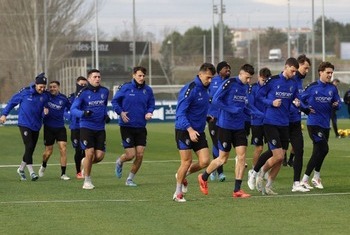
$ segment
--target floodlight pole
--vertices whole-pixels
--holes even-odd
[[[324,0],[322,0],[322,61],[325,61],[325,53],[326,55],[325,48],[325,21],[324,17],[325,19],[324,12]]]
[[[99,1],[95,0],[95,25],[96,23],[95,30],[95,65],[96,63],[95,68],[98,69],[99,69],[99,56],[98,39],[98,2]]]
[[[312,64],[313,68],[315,68],[315,31],[314,14],[314,0],[312,0]],[[312,69],[312,80],[314,83],[315,79],[315,70],[316,69]]]
[[[289,59],[291,55],[291,38],[290,40],[291,34],[290,36],[291,26],[290,11],[290,0],[288,0],[288,32],[287,30],[288,34],[288,50],[287,54]]]
[[[45,72],[47,77],[51,77],[48,75],[47,56],[47,0],[44,0],[44,67],[43,71]]]
[[[220,9],[219,13],[220,17],[219,28],[219,61],[223,61],[223,41],[224,43],[223,36],[223,17],[224,9],[223,0],[221,0],[220,3]]]
[[[213,65],[215,61],[214,57],[215,45],[214,41],[215,43],[214,34],[214,14],[216,13],[215,10],[214,0],[212,0],[212,19],[211,36],[211,62]]]
[[[135,0],[133,0],[133,44],[132,42],[133,48],[132,47],[133,51],[133,65],[132,67],[136,66],[136,24],[135,7]]]

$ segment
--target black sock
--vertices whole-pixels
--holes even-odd
[[[206,173],[208,172],[206,170],[202,175],[202,179],[205,181],[207,181],[210,174]]]
[[[218,176],[219,175],[223,173],[223,164],[221,167],[220,165],[217,169]]]
[[[66,172],[66,166],[61,166],[61,175],[64,175]]]
[[[241,188],[241,186],[242,180],[237,180],[236,178],[235,183],[234,193],[235,192],[236,192],[240,190]]]
[[[42,165],[45,169],[47,166],[47,161],[43,161],[42,164]]]

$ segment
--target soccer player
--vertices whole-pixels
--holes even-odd
[[[219,110],[216,106],[212,104],[212,99],[217,90],[221,84],[224,80],[230,77],[231,67],[226,61],[221,61],[223,62],[218,63],[216,71],[217,71],[217,75],[213,77],[209,87],[209,97],[210,95],[208,114],[207,118],[208,126],[209,133],[212,141],[212,151],[213,159],[217,158],[219,154],[218,145],[217,133],[218,129],[216,124]],[[210,174],[210,178],[212,181],[216,179],[216,171],[217,175],[219,181],[221,182],[225,181],[226,176],[224,174],[223,170],[223,166],[219,166],[218,169]]]
[[[343,101],[344,99],[344,102],[347,106],[348,114],[350,119],[350,89],[349,89],[345,92],[344,96]]]
[[[289,140],[289,120],[290,106],[293,105],[293,101],[297,98],[298,92],[297,84],[293,78],[295,75],[299,67],[299,63],[295,58],[291,57],[286,60],[284,69],[280,74],[273,76],[265,82],[265,83],[259,90],[257,96],[260,96],[266,108],[263,124],[266,137],[272,156],[268,155],[267,159],[260,156],[257,164],[254,169],[253,178],[257,175],[256,182],[256,187],[258,191],[262,191],[263,195],[277,195],[272,189],[272,185],[280,169],[284,156],[285,152],[288,148]],[[263,188],[263,179],[266,172],[270,171],[266,186]],[[263,166],[259,173],[255,169],[259,164],[261,161]]]
[[[292,148],[288,162],[289,165],[293,167],[294,177],[294,182],[292,188],[292,192],[306,192],[310,190],[300,184],[300,177],[302,169],[303,161],[304,144],[302,131],[301,128],[301,114],[300,110],[303,107],[296,107],[295,105],[291,105],[289,119],[290,117],[289,130],[289,137]],[[311,64],[310,59],[304,55],[300,55],[297,59],[299,66],[298,70],[293,78],[296,82],[298,87],[298,92],[301,93],[303,88],[302,89],[302,84],[303,80],[306,76]],[[248,185],[252,191],[255,187],[255,178],[252,176],[257,174],[253,172],[248,176]],[[266,159],[272,156],[271,150],[268,150],[262,154],[262,159]],[[253,167],[255,172],[259,172],[264,163],[260,161],[257,166]],[[296,154],[295,161],[294,163],[294,157]]]
[[[42,124],[43,115],[48,113],[47,105],[48,99],[48,95],[46,91],[47,78],[45,77],[45,73],[40,73],[35,79],[35,83],[27,87],[23,88],[8,101],[6,106],[3,110],[0,119],[0,123],[6,123],[6,117],[15,106],[19,105],[18,116],[18,125],[25,148],[25,150],[22,161],[17,171],[22,181],[27,180],[24,169],[27,167],[32,181],[36,181],[38,177],[33,169],[33,155],[37,142]]]
[[[85,153],[81,146],[80,139],[80,118],[74,116],[69,113],[69,118],[70,122],[69,127],[71,131],[71,139],[72,145],[75,150],[74,158],[76,170],[76,178],[79,179],[84,179],[84,177],[81,171],[81,160],[85,157]],[[82,76],[79,76],[76,81],[76,91],[68,96],[68,101],[72,104],[77,95],[80,91],[82,89],[88,84],[88,82],[86,78]]]
[[[336,139],[337,138],[341,138],[341,137],[338,132],[337,117],[337,109],[335,108],[333,109],[332,110],[331,119],[333,131],[334,131]],[[332,80],[332,84],[336,86],[337,88],[340,83],[340,80],[336,78]]]
[[[41,166],[39,170],[39,177],[43,177],[49,159],[52,154],[53,150],[53,146],[56,141],[59,148],[60,154],[61,174],[60,178],[63,180],[69,180],[70,178],[66,175],[67,155],[66,151],[67,143],[67,134],[64,122],[64,117],[65,111],[70,109],[70,105],[69,101],[65,95],[61,93],[59,89],[60,85],[59,81],[51,81],[49,84],[49,92],[50,92],[48,104],[49,113],[45,116],[43,120],[44,128],[44,141],[45,149],[43,153],[43,161]]]
[[[80,118],[80,140],[86,156],[82,159],[82,163],[84,172],[84,183],[82,188],[88,190],[96,188],[92,183],[90,174],[91,175],[92,164],[102,161],[105,155],[105,146],[106,140],[105,123],[107,116],[107,106],[109,91],[106,87],[101,86],[101,76],[100,71],[96,69],[88,70],[88,85],[81,90],[77,95],[71,107],[71,114],[76,117]]]
[[[112,100],[113,110],[120,116],[119,121],[120,131],[122,139],[122,143],[125,151],[116,161],[115,173],[118,178],[122,178],[122,171],[123,163],[134,159],[128,176],[124,185],[134,187],[138,185],[133,180],[141,166],[147,141],[147,131],[146,127],[147,121],[151,120],[155,106],[155,100],[153,90],[145,82],[145,78],[147,70],[143,67],[139,66],[133,68],[133,79],[129,82],[121,85]]]
[[[220,109],[219,112],[217,124],[218,128],[218,140],[219,154],[218,158],[212,160],[206,169],[203,174],[198,174],[198,180],[201,192],[206,195],[208,194],[208,187],[207,182],[209,175],[219,167],[227,162],[231,148],[231,144],[235,148],[237,161],[236,160],[235,173],[235,184],[232,196],[235,197],[245,198],[250,197],[250,194],[245,193],[241,188],[242,179],[244,174],[246,158],[247,137],[245,127],[245,114],[244,114],[247,102],[248,84],[254,73],[254,69],[252,65],[246,64],[241,67],[238,76],[225,80],[218,89],[213,98],[212,102]]]
[[[251,190],[254,190],[255,186],[255,180],[252,184],[249,180],[253,174],[254,168],[257,162],[259,157],[263,150],[264,141],[266,140],[264,133],[263,123],[265,108],[265,106],[261,99],[257,95],[258,90],[262,87],[266,80],[271,77],[271,73],[270,69],[265,67],[265,68],[260,69],[258,78],[257,82],[251,85],[248,96],[248,103],[255,107],[260,112],[255,112],[251,117],[251,129],[252,131],[251,144],[255,146],[253,154],[252,165],[252,169],[248,171],[248,185]]]
[[[293,167],[293,179],[292,192],[307,192],[310,190],[300,184],[300,181],[303,163],[304,147],[304,142],[303,135],[301,127],[301,110],[305,111],[302,106],[298,107],[292,104],[290,108],[289,123],[289,137],[292,149],[291,149],[289,158],[288,165]],[[297,83],[299,95],[303,92],[303,80],[306,76],[311,66],[311,62],[309,58],[302,54],[297,59],[299,66],[298,70],[293,78]],[[299,102],[298,100],[294,102]]]
[[[177,202],[186,202],[184,195],[187,191],[187,183],[186,176],[202,169],[208,165],[210,161],[210,155],[207,141],[205,133],[205,128],[209,102],[208,88],[213,77],[216,71],[215,66],[209,63],[203,63],[200,67],[198,74],[194,79],[194,80],[186,84],[180,91],[178,97],[178,102],[176,110],[175,131],[175,138],[181,159],[181,163],[176,174],[176,189],[172,199]],[[198,162],[192,162],[192,150],[195,152],[198,158]]]
[[[329,62],[321,62],[318,67],[319,79],[318,81],[314,82],[307,86],[301,96],[301,102],[302,102],[309,107],[310,111],[307,118],[307,127],[309,136],[313,143],[313,150],[302,180],[301,184],[310,189],[314,188],[309,185],[309,178],[313,170],[315,172],[311,181],[314,186],[319,189],[324,189],[323,185],[321,181],[320,172],[323,162],[329,150],[328,142],[330,129],[330,120],[332,109],[338,109],[341,107],[341,103],[337,87],[330,82],[334,71],[334,65]]]

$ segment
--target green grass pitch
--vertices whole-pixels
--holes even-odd
[[[292,193],[293,170],[289,167],[282,167],[274,185],[279,196],[263,196],[256,191],[251,192],[253,197],[246,199],[236,199],[231,197],[234,184],[234,152],[231,152],[231,159],[224,167],[227,178],[225,182],[209,182],[209,195],[205,196],[200,193],[195,174],[188,177],[189,191],[186,196],[187,203],[177,203],[171,200],[175,189],[175,180],[174,175],[179,165],[179,156],[174,139],[174,123],[149,123],[148,128],[148,141],[143,164],[135,179],[139,187],[126,187],[124,183],[130,167],[129,162],[124,165],[122,179],[117,179],[114,174],[115,160],[123,151],[120,141],[119,127],[114,124],[107,124],[107,149],[105,159],[92,167],[92,179],[96,188],[92,190],[82,190],[83,181],[75,179],[75,171],[72,146],[68,143],[68,162],[67,173],[72,179],[68,181],[59,180],[60,171],[58,150],[56,146],[48,164],[44,177],[35,182],[21,182],[16,172],[23,153],[23,144],[17,127],[0,126],[0,234],[123,234],[283,234],[348,234],[350,230],[350,150],[350,138],[335,139],[333,131],[330,135],[330,151],[324,162],[321,175],[325,189],[320,191],[315,189],[308,193]],[[37,173],[42,158],[43,146],[42,135],[40,135],[34,158],[34,168]],[[307,132],[304,130],[305,148],[303,173],[312,148]],[[339,120],[339,128],[350,128],[350,120]],[[252,147],[249,146],[247,156],[248,167],[251,166]],[[249,192],[246,182],[246,170],[242,188]]]

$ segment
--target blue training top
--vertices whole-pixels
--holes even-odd
[[[222,128],[236,130],[244,129],[245,125],[246,117],[245,111],[247,102],[248,102],[247,96],[248,90],[249,85],[242,83],[238,77],[234,77],[226,80],[220,86],[218,90],[215,94],[212,103],[220,109],[218,118],[217,125]]]
[[[248,96],[248,102],[252,108],[253,106],[256,111],[251,113],[251,125],[256,126],[262,126],[263,124],[264,115],[265,111],[265,106],[261,98],[257,96],[258,91],[262,86],[257,82],[253,84],[252,83]]]
[[[70,109],[70,103],[68,99],[65,95],[60,93],[56,95],[53,95],[49,93],[49,98],[48,105],[49,113],[44,117],[43,121],[44,125],[55,128],[59,128],[64,127],[64,117],[65,111]]]
[[[28,87],[22,88],[19,92],[12,96],[3,110],[1,114],[7,116],[14,107],[19,104],[18,117],[18,126],[26,127],[34,131],[40,131],[42,125],[43,113],[43,109],[47,106],[48,98],[48,93],[49,92],[45,91],[41,94],[38,93],[35,88],[35,84],[32,84]]]
[[[209,93],[209,102],[208,115],[213,117],[216,118],[218,117],[219,109],[217,106],[212,104],[212,99],[217,90],[224,80],[220,75],[217,75],[212,78],[212,79],[208,89]]]
[[[259,90],[257,96],[261,98],[266,107],[264,119],[263,123],[266,124],[280,126],[289,126],[289,121],[290,107],[293,101],[298,95],[298,89],[297,84],[293,78],[288,79],[281,74],[270,77]],[[273,101],[276,99],[281,99],[281,104],[278,108],[273,106]]]
[[[206,124],[206,120],[209,104],[208,86],[204,86],[201,80],[196,76],[193,81],[186,84],[180,91],[178,97],[178,102],[176,110],[175,128],[181,130],[187,130],[190,126],[196,131],[200,133],[204,132]]]
[[[339,109],[341,107],[341,103],[339,95],[336,86],[331,83],[324,83],[319,80],[314,82],[307,86],[301,95],[301,100],[304,104],[313,109],[315,113],[309,112],[307,120],[307,125],[316,125],[325,128],[330,129],[330,120],[331,116],[332,108]],[[338,106],[332,107],[332,104],[338,100]]]
[[[105,119],[107,115],[107,106],[109,93],[108,89],[102,86],[94,87],[90,84],[89,84],[81,90],[77,95],[71,107],[71,114],[76,117],[80,118],[80,128],[87,128],[93,130],[105,130]],[[88,111],[92,111],[92,116],[84,116],[84,111]]]
[[[139,84],[133,79],[132,81],[119,86],[118,90],[115,94],[111,102],[114,111],[119,115],[123,112],[128,112],[127,115],[130,121],[126,123],[119,117],[119,125],[127,127],[140,128],[145,127],[147,123],[145,116],[148,113],[153,113],[155,106],[155,100],[153,92],[151,87],[145,84]]]
[[[295,105],[291,105],[290,112],[290,122],[294,122],[301,121],[301,113],[300,108],[296,107]],[[306,76],[299,73],[301,72],[297,71],[295,77],[294,75],[294,79],[297,84],[299,95],[303,92],[303,80],[305,77]]]

